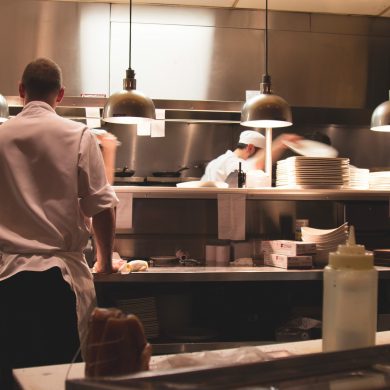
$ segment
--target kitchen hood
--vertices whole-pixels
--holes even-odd
[[[165,110],[165,122],[198,123],[229,124],[239,124],[243,101],[223,101],[201,100],[175,100],[153,99],[156,109],[160,109]],[[324,124],[369,126],[371,115],[371,110],[367,109],[359,109],[319,107],[292,107],[294,123],[305,124]],[[65,97],[56,109],[57,113],[62,116],[71,119],[81,121],[86,123],[86,119],[92,117],[86,112],[91,108],[97,108],[99,110],[94,119],[102,119],[102,110],[107,99],[102,97]],[[9,107],[11,117],[14,116],[22,110],[23,102],[18,96],[6,96]]]

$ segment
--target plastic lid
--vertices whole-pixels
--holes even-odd
[[[329,253],[329,265],[334,268],[343,268],[364,269],[368,269],[373,268],[374,262],[373,253],[366,251],[364,245],[360,245],[356,244],[354,228],[355,227],[351,226],[349,231],[349,235],[346,244],[339,245],[337,251]]]

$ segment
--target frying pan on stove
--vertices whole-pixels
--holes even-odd
[[[190,169],[187,167],[182,167],[176,171],[162,171],[152,172],[152,176],[157,177],[180,177],[182,171],[185,170]]]
[[[135,171],[136,170],[129,169],[129,168],[125,166],[126,167],[120,168],[115,169],[115,177],[131,177],[134,175]]]

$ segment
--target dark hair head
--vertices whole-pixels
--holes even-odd
[[[245,149],[248,145],[243,143],[238,143],[236,147],[236,148],[241,150]]]
[[[239,143],[238,143],[236,147],[236,148],[241,150],[245,149],[248,145],[249,144]],[[255,153],[258,153],[256,152],[262,148],[260,148],[258,147],[253,145],[255,149]]]
[[[21,81],[25,89],[26,94],[30,100],[42,100],[44,101],[56,94],[60,91],[62,84],[62,73],[60,67],[52,60],[45,58],[38,58],[27,65],[23,73]]]

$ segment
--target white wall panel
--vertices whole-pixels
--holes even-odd
[[[136,71],[137,88],[153,98],[176,99],[205,99],[207,94],[214,29],[205,27],[152,24],[132,24],[132,68]],[[111,26],[110,81],[110,88],[111,92],[122,89],[122,80],[128,65],[128,35],[129,24],[113,22]]]

